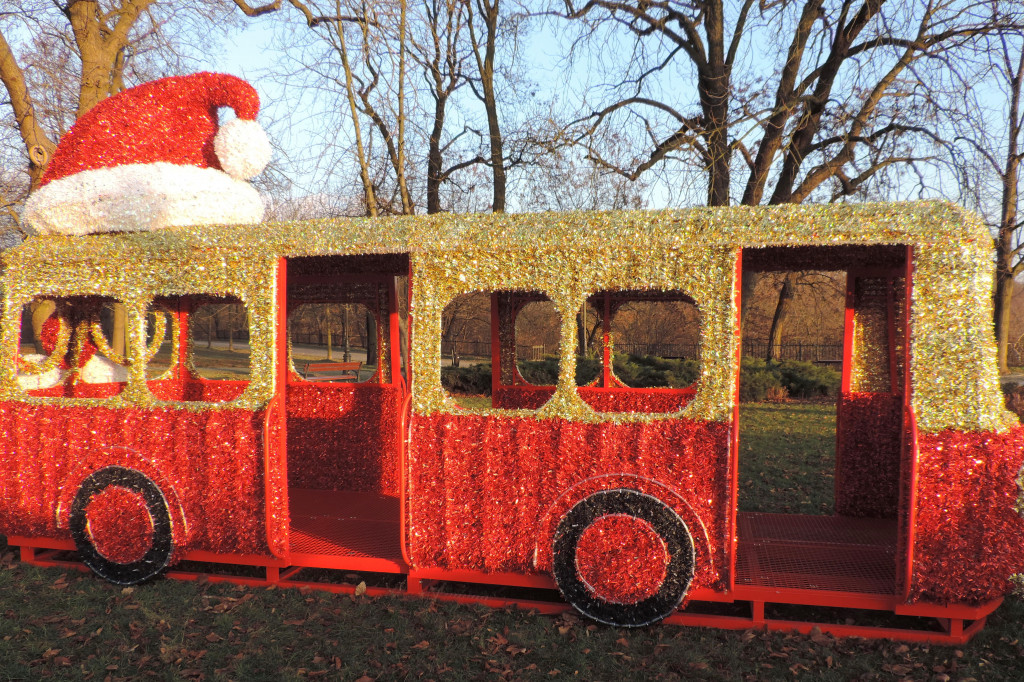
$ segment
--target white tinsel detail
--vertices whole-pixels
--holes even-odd
[[[112,362],[106,358],[97,355],[93,355],[82,368],[80,375],[83,382],[93,384],[123,382],[127,381],[127,370],[123,367]]]
[[[57,234],[80,235],[105,232],[149,231],[173,226],[256,223],[263,219],[264,205],[259,195],[251,185],[216,169],[156,162],[149,164],[134,164],[85,171],[53,181],[33,193],[26,202],[22,217],[30,231],[39,234]]]
[[[271,155],[271,146],[264,130],[256,121],[243,119],[233,119],[220,127],[214,138],[214,151],[223,170],[237,179],[250,179],[260,174],[269,162]]]
[[[19,387],[24,390],[28,390],[49,388],[55,386],[63,380],[64,372],[59,368],[56,367],[48,372],[34,375],[30,374],[18,373],[17,380]],[[45,355],[33,353],[23,355],[24,360],[33,363],[39,364],[44,362],[49,358]]]

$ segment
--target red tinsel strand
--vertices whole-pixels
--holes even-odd
[[[110,486],[93,497],[86,510],[87,530],[93,545],[102,556],[117,563],[128,564],[142,559],[152,544],[153,536],[153,525],[144,500],[139,493],[116,486]]]
[[[608,602],[624,604],[633,604],[655,595],[664,581],[670,559],[665,542],[647,521],[622,514],[613,514],[598,518],[583,531],[576,549],[576,565],[578,577],[591,588],[596,596]]]
[[[219,106],[232,107],[239,118],[254,119],[259,109],[258,95],[251,85],[233,76],[205,72],[161,79],[128,89],[101,102],[81,117],[61,139],[59,147],[47,167],[41,185],[81,171],[125,165],[159,162],[221,169],[211,142],[217,130]]]

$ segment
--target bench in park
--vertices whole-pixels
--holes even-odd
[[[334,362],[307,362],[303,371],[303,376],[306,380],[315,381],[338,382],[359,382],[359,372],[363,363],[358,361],[354,362]]]

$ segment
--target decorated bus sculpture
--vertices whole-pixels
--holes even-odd
[[[831,632],[961,643],[980,628],[1024,567],[1024,430],[1002,404],[991,331],[991,240],[980,221],[952,205],[937,203],[699,209],[677,211],[340,219],[259,224],[237,184],[194,181],[192,169],[219,172],[216,106],[232,106],[240,120],[252,121],[259,104],[249,86],[231,77],[199,74],[152,83],[110,99],[87,126],[101,132],[145,118],[150,146],[134,155],[113,138],[96,145],[73,128],[60,177],[78,185],[31,203],[25,212],[41,234],[3,253],[0,400],[0,529],[28,562],[67,564],[68,549],[107,580],[130,585],[160,574],[185,575],[180,560],[263,566],[264,578],[226,577],[251,584],[300,584],[305,567],[405,576],[407,592],[559,609],[559,603],[487,597],[487,585],[554,589],[588,617],[619,626],[662,621],[720,626],[811,629],[813,623],[773,620],[768,604],[836,606],[934,618],[941,628],[914,630],[818,623]],[[843,383],[838,405],[834,517],[737,512],[739,319],[743,273],[799,269],[844,271],[847,279]],[[611,320],[622,304],[639,301],[688,301],[700,309],[700,374],[688,388],[630,388],[612,372]],[[362,304],[375,321],[377,363],[348,382],[301,371],[291,354],[289,319],[303,304]],[[491,298],[493,386],[490,409],[459,406],[441,385],[441,320],[446,304],[472,291]],[[530,386],[517,370],[515,323],[520,309],[542,299],[558,310],[560,346],[557,386]],[[211,305],[246,310],[248,365],[237,379],[214,375],[197,367],[194,329]],[[585,387],[576,382],[577,313],[587,302],[602,313],[603,371]],[[125,311],[126,351],[119,354],[104,332],[103,311],[118,305]],[[266,163],[260,140],[242,143],[243,180]],[[242,196],[236,226],[202,226],[236,194]],[[155,168],[158,178],[184,177],[142,189],[132,178]],[[708,602],[747,603],[747,613],[706,608]],[[444,583],[479,587],[471,596],[433,587]],[[87,373],[83,368],[97,356],[115,370]],[[43,354],[30,354],[34,315]],[[91,200],[80,192],[110,180]]]

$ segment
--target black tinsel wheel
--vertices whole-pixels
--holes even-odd
[[[637,627],[657,622],[672,614],[683,600],[694,574],[695,557],[693,540],[685,523],[675,511],[653,496],[630,489],[614,489],[595,493],[578,502],[559,522],[553,541],[553,569],[555,581],[563,597],[582,614],[596,621],[613,626]],[[597,520],[608,515],[623,515],[649,523],[664,543],[669,559],[664,578],[655,594],[632,603],[619,603],[603,598],[580,577],[577,565],[577,552],[581,538],[588,527]]]
[[[118,466],[108,466],[93,473],[84,480],[74,498],[70,513],[70,531],[82,561],[97,574],[112,583],[122,585],[135,585],[156,576],[169,564],[173,551],[172,522],[167,501],[162,491],[150,478],[136,470]],[[144,502],[152,527],[151,543],[144,556],[130,563],[119,563],[104,556],[95,545],[88,526],[87,509],[93,498],[111,486],[117,486],[138,494]]]

